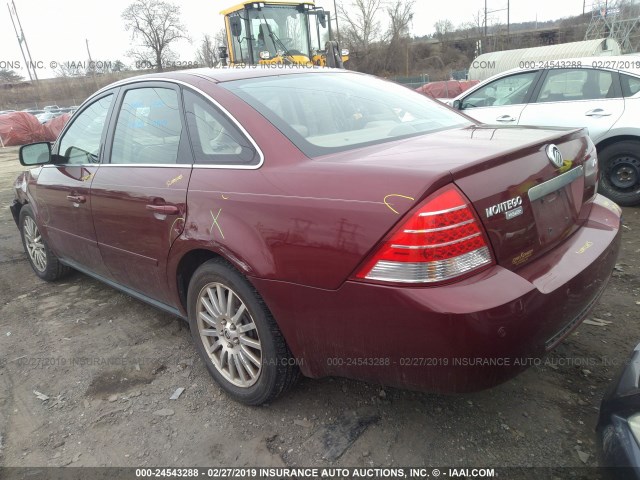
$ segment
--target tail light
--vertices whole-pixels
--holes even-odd
[[[410,218],[403,223],[382,243],[358,272],[356,278],[375,281],[409,283],[430,283],[446,281],[474,272],[494,263],[485,233],[475,213],[464,196],[454,185],[450,184],[437,191],[426,200],[420,208],[412,213]]]

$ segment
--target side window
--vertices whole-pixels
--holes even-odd
[[[530,71],[501,78],[490,83],[472,93],[463,99],[462,104],[462,109],[493,106],[523,104],[527,96],[537,75],[537,71]]]
[[[542,86],[536,102],[540,103],[548,102],[586,100],[612,98],[616,97],[616,91],[614,83],[614,77],[612,72],[590,69],[559,69],[557,70],[549,70]]]
[[[195,156],[195,162],[201,164],[232,165],[256,165],[259,161],[259,157],[253,146],[231,121],[209,102],[200,96],[185,89],[184,94],[186,117],[190,136]]]
[[[64,162],[68,164],[76,164],[99,163],[99,158],[100,144],[108,111],[113,100],[113,95],[109,94],[96,101],[83,110],[78,116],[74,118],[72,123],[60,141],[59,155],[64,158]]]
[[[178,94],[175,90],[166,88],[152,88],[148,87],[130,90],[126,92],[118,116],[116,124],[111,155],[111,164],[170,164],[177,163],[178,153],[182,130],[182,124],[179,105]]]
[[[623,96],[625,97],[629,97],[633,96],[639,92],[640,92],[640,78],[624,74],[620,74]]]

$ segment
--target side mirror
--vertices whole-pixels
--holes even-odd
[[[455,109],[460,110],[462,110],[462,104],[461,100],[455,100],[453,103],[452,107]]]
[[[326,28],[327,25],[326,16],[325,12],[318,12],[318,20],[322,28]]]
[[[22,146],[19,151],[19,161],[24,166],[30,166],[43,165],[51,162],[51,144],[48,142],[40,142]]]
[[[240,17],[238,16],[234,16],[229,18],[230,26],[232,35],[235,37],[240,37],[242,34],[242,21]]]

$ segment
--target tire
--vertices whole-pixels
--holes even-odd
[[[622,206],[632,206],[640,203],[640,142],[631,140],[617,142],[606,147],[598,153],[600,168],[599,192]]]
[[[291,387],[299,376],[299,370],[275,321],[255,288],[236,270],[223,259],[214,259],[206,262],[197,269],[190,280],[188,292],[188,317],[192,339],[210,374],[221,387],[236,401],[249,405],[258,405],[269,402]],[[231,300],[231,308],[227,309],[229,297]]]
[[[70,267],[63,265],[53,253],[40,233],[32,210],[29,205],[25,205],[20,209],[19,220],[19,227],[23,245],[31,266],[37,276],[46,281],[52,282],[61,279],[71,271]]]

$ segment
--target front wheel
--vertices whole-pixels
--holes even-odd
[[[640,142],[631,140],[617,142],[606,147],[598,153],[600,166],[600,175],[599,192],[622,206],[632,206],[640,203]]]
[[[188,293],[188,314],[192,338],[211,375],[224,390],[237,401],[250,405],[259,405],[270,401],[292,386],[299,374],[296,364],[275,321],[257,292],[241,274],[223,260],[209,260],[197,269],[190,282]]]
[[[36,223],[32,209],[29,205],[25,205],[20,209],[19,222],[22,242],[32,268],[38,277],[47,281],[55,281],[65,276],[70,272],[70,268],[62,264],[50,249],[42,236]]]

